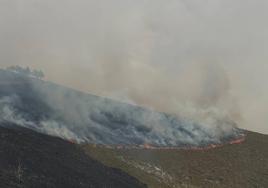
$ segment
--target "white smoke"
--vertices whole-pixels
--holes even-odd
[[[220,111],[217,107],[205,106],[202,110],[191,104],[184,105],[179,114],[173,116],[140,107],[114,101],[106,98],[89,95],[47,82],[23,76],[24,79],[18,74],[7,71],[0,71],[0,76],[8,85],[0,89],[2,97],[0,103],[0,119],[4,122],[11,122],[18,125],[36,130],[40,132],[78,142],[85,142],[114,145],[120,144],[125,145],[141,145],[146,143],[156,146],[205,146],[209,144],[218,144],[240,136],[241,132],[237,129],[235,124],[226,112]],[[20,81],[22,86],[12,87],[13,82],[18,83]]]
[[[42,121],[37,124],[36,123],[31,121],[32,120],[27,120],[23,117],[22,117],[20,113],[16,112],[16,110],[12,108],[12,103],[16,102],[19,100],[17,96],[13,96],[9,97],[2,97],[0,100],[0,123],[8,122],[17,125],[27,128],[33,129],[46,134],[63,138],[69,140],[73,140],[77,142],[81,142],[82,140],[76,134],[71,131],[64,125],[59,124],[58,122],[49,120],[47,121]]]

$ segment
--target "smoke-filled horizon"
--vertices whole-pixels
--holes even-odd
[[[111,2],[92,0],[88,1],[80,0],[74,1],[68,0],[51,1],[30,0],[24,1],[16,1],[2,0],[0,4],[0,67],[15,65],[30,66],[44,71],[47,79],[76,89],[141,105],[160,111],[187,116],[193,118],[203,113],[217,110],[237,122],[240,127],[268,134],[268,107],[268,87],[266,83],[268,70],[267,56],[268,32],[268,24],[266,23],[268,3],[262,0],[252,1],[237,0],[233,1],[215,0],[196,1],[190,0],[186,1],[182,0],[174,1],[154,0],[144,1],[116,0]]]

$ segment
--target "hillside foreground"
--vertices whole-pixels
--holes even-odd
[[[246,140],[242,144],[226,145],[219,148],[201,151],[187,150],[157,150],[135,149],[115,149],[100,147],[96,147],[92,145],[84,145],[83,147],[88,155],[100,161],[106,165],[113,167],[120,168],[145,183],[151,188],[181,188],[185,187],[202,188],[250,188],[264,188],[268,187],[268,136],[251,132],[247,132]]]
[[[54,137],[38,133],[26,128],[18,127],[9,123],[1,123],[0,130],[0,187],[3,188],[128,188],[145,188],[147,185],[142,184],[136,179],[117,169],[107,167],[89,157],[76,145],[67,141]]]

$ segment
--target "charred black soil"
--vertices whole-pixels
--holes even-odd
[[[146,186],[137,180],[118,169],[107,167],[86,155],[84,153],[77,145],[70,143],[61,139],[37,133],[33,131],[7,123],[1,123],[0,130],[0,187],[3,188],[55,188],[108,188],[145,188]]]

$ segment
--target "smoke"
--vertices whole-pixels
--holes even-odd
[[[1,118],[0,119],[0,123],[8,122],[13,123],[20,126],[36,130],[42,133],[48,134],[54,136],[60,137],[64,139],[70,140],[74,140],[78,142],[82,142],[83,141],[81,138],[71,131],[63,124],[59,124],[59,122],[51,120],[46,120],[40,121],[38,125],[33,121],[29,119],[28,120],[23,117],[18,110],[13,108],[15,104],[13,103],[18,103],[20,99],[16,96],[11,96],[9,97],[2,97],[0,100],[0,114]]]
[[[159,111],[175,114],[180,117],[208,122],[211,117],[217,116],[236,121],[239,127],[267,133],[267,100],[268,88],[266,83],[268,68],[267,60],[268,28],[266,22],[268,3],[260,0],[254,1],[241,1],[208,0],[201,3],[191,0],[168,1],[156,0],[143,1],[118,0],[107,2],[94,0],[86,1],[81,0],[39,1],[34,0],[20,1],[9,1],[5,0],[0,2],[0,62],[0,66],[23,65],[44,70],[48,79],[77,89],[147,107]],[[73,119],[73,112],[67,112]]]
[[[1,126],[5,122],[9,122],[47,134],[79,142],[115,145],[129,145],[136,146],[146,144],[150,144],[156,146],[172,146],[176,147],[193,146],[206,146],[212,144],[219,144],[236,138],[242,136],[242,132],[235,127],[235,123],[224,114],[217,109],[213,109],[199,110],[193,113],[192,109],[197,109],[189,106],[190,117],[185,114],[178,117],[157,112],[136,106],[118,102],[109,99],[86,94],[33,78],[28,78],[17,73],[0,70],[0,78],[7,84],[2,86],[0,92],[0,116]],[[12,86],[15,82],[17,87]]]

